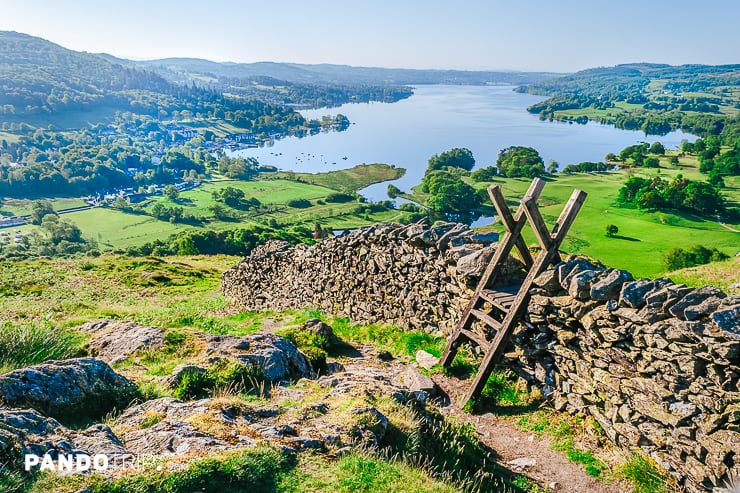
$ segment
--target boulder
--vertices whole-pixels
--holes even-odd
[[[623,284],[626,282],[633,281],[633,277],[629,272],[618,269],[611,269],[606,276],[601,277],[591,285],[590,296],[592,299],[599,300],[609,300],[618,298]]]
[[[93,355],[110,364],[126,359],[137,351],[146,349],[157,350],[161,349],[164,344],[163,331],[155,327],[139,325],[132,322],[107,320],[85,323],[80,329],[90,334],[90,350]]]
[[[440,359],[423,350],[418,350],[415,356],[417,363],[423,368],[430,370],[439,363]]]
[[[233,336],[207,335],[207,355],[212,358],[217,357],[231,356],[245,364],[254,365],[260,368],[268,380],[273,381],[316,377],[307,357],[292,343],[283,337],[276,334],[260,333],[241,337]]]
[[[137,396],[137,388],[130,380],[114,371],[104,362],[95,358],[79,358],[59,361],[52,361],[13,371],[0,376],[0,404],[13,408],[30,407],[46,415],[64,421],[76,421],[87,418],[100,417],[116,409],[123,409]]]

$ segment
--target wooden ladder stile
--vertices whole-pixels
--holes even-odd
[[[512,215],[498,185],[489,186],[488,192],[506,231],[500,240],[496,250],[459,322],[449,338],[440,362],[444,368],[451,365],[462,342],[466,340],[478,345],[485,355],[471,387],[464,397],[461,406],[480,394],[504,348],[525,310],[529,300],[529,292],[536,277],[549,266],[560,261],[559,248],[585,200],[587,194],[580,190],[574,190],[552,230],[548,229],[536,205],[545,183],[542,179],[535,178],[524,196],[516,213]],[[512,286],[495,286],[501,275],[501,270],[509,255],[515,247],[528,273],[520,285]],[[534,259],[531,255],[521,234],[525,222],[530,223],[541,249]],[[473,329],[475,322],[483,323],[493,335],[491,339]],[[487,302],[491,306],[490,311],[483,307]]]

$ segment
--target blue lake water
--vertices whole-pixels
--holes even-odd
[[[593,122],[585,125],[540,121],[538,116],[526,112],[527,107],[546,98],[527,94],[514,93],[511,86],[453,86],[431,85],[416,87],[412,97],[396,103],[347,104],[337,108],[306,111],[301,112],[306,118],[319,118],[323,115],[341,113],[346,115],[353,124],[345,131],[324,133],[304,138],[289,137],[275,142],[273,146],[236,151],[238,155],[256,157],[261,164],[271,164],[281,169],[302,172],[318,172],[347,168],[362,163],[387,163],[408,169],[406,175],[393,183],[405,192],[421,181],[430,156],[457,147],[466,147],[474,153],[477,168],[494,164],[500,150],[516,144],[536,148],[546,163],[555,159],[561,166],[584,161],[601,161],[608,152],[617,153],[625,147],[636,143],[660,141],[669,149],[678,147],[682,140],[694,141],[695,137],[678,131],[664,136],[645,136],[642,132],[623,130]],[[367,187],[360,193],[372,200],[387,199],[387,182]]]

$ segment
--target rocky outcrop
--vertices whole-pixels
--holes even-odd
[[[47,416],[64,421],[77,421],[81,419],[99,417],[116,409],[123,409],[136,397],[136,387],[131,381],[114,371],[103,361],[93,358],[80,358],[58,361],[49,361],[45,363],[12,371],[0,376],[0,405],[12,408],[21,408],[30,407]]]
[[[424,222],[410,225],[391,224],[370,226],[335,238],[326,239],[313,246],[299,245],[292,248],[285,242],[272,241],[257,248],[238,265],[224,273],[222,284],[224,292],[242,310],[283,310],[316,306],[336,315],[347,316],[358,322],[377,322],[393,324],[403,328],[428,330],[449,329],[459,317],[467,302],[470,286],[474,287],[494,252],[490,238],[478,235],[463,225],[454,223],[431,227]],[[512,278],[520,274],[521,265],[511,258],[501,273],[502,278]]]
[[[642,449],[692,491],[711,491],[740,471],[740,296],[727,296],[715,287],[695,289],[675,284],[668,279],[634,279],[625,271],[605,268],[583,259],[572,258],[538,277],[524,321],[515,334],[508,363],[552,398],[557,409],[590,414],[601,426],[608,437],[626,450]]]
[[[90,335],[89,349],[91,354],[110,364],[124,360],[139,350],[160,350],[164,345],[164,332],[159,328],[141,325],[126,321],[101,320],[101,321],[85,323],[80,329]]]
[[[226,357],[233,358],[245,364],[257,367],[262,371],[266,379],[270,381],[275,381],[313,377],[314,373],[308,358],[298,350],[295,345],[283,337],[275,334],[267,334],[259,333],[246,336],[236,336],[204,335],[207,345],[205,354],[211,362]]]
[[[32,409],[0,409],[0,461],[9,467],[19,467],[25,454],[33,454],[39,456],[50,454],[53,458],[60,454],[86,454],[92,456],[99,454],[126,456],[127,453],[122,444],[109,427],[104,424],[97,424],[82,430],[73,430],[64,426],[54,419],[47,417]]]

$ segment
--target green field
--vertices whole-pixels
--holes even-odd
[[[397,179],[401,177],[405,174],[405,169],[385,164],[376,163],[374,164],[362,164],[348,169],[314,174],[308,173],[280,172],[275,175],[279,178],[289,177],[293,179],[299,179],[306,182],[345,192],[350,192],[360,190],[372,184]]]
[[[687,247],[699,244],[709,247],[715,247],[731,256],[740,252],[740,233],[729,231],[715,221],[679,213],[649,212],[618,207],[616,203],[618,190],[626,179],[626,171],[604,173],[559,175],[549,180],[539,200],[540,209],[549,225],[553,224],[574,188],[579,188],[589,193],[586,201],[562,247],[567,253],[581,253],[595,258],[609,266],[623,268],[630,271],[636,276],[656,277],[663,272],[661,253],[674,247]],[[495,182],[500,184],[510,204],[514,208],[529,186],[530,179],[500,179]],[[736,205],[740,202],[740,177],[733,177],[727,180],[727,186],[723,191],[726,197]],[[687,177],[699,179],[698,171],[679,169],[660,169],[660,176],[666,179],[681,172]],[[610,238],[605,235],[606,224],[616,224],[619,229],[618,237]],[[640,170],[633,171],[637,176],[655,176],[659,170]],[[526,234],[528,243],[536,243],[533,234],[527,229]],[[728,224],[728,226],[740,230],[740,224]],[[501,228],[498,222],[493,229]],[[483,188],[487,184],[477,184]]]
[[[270,178],[255,181],[221,180],[206,183],[195,189],[183,192],[174,202],[163,196],[155,197],[145,203],[144,210],[149,213],[157,202],[169,207],[176,206],[182,207],[187,214],[207,220],[202,227],[218,231],[258,224],[287,228],[301,225],[311,230],[317,222],[323,227],[333,229],[355,228],[377,223],[400,221],[406,213],[394,210],[386,210],[370,213],[355,213],[359,202],[331,203],[324,200],[339,190],[351,190],[389,179],[402,174],[404,170],[377,163],[329,173],[322,173],[316,181],[338,188],[278,178],[271,174]],[[67,214],[62,217],[75,223],[82,231],[84,237],[94,239],[102,250],[123,249],[166,238],[172,234],[200,226],[158,220],[149,215],[128,213],[110,208],[96,208]],[[212,193],[227,187],[233,187],[245,192],[246,197],[258,199],[263,207],[258,210],[243,211],[231,209],[236,219],[225,221],[215,219],[209,207],[215,203]],[[32,200],[6,200],[0,212],[9,215],[30,215]],[[54,199],[53,204],[56,210],[86,205],[81,199]],[[288,206],[289,201],[297,199],[310,200],[310,207],[298,208]],[[38,226],[27,225],[19,228],[24,234],[36,230]],[[308,175],[300,180],[316,176]]]
[[[28,199],[13,199],[5,198],[0,204],[0,216],[21,216],[31,214],[33,201]],[[54,210],[59,210],[80,207],[88,205],[80,198],[56,198],[51,200]]]

